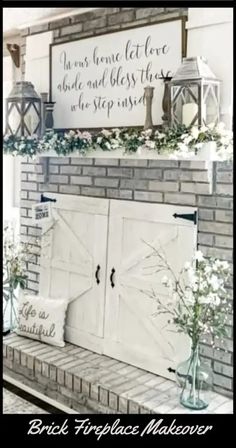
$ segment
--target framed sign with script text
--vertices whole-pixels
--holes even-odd
[[[50,44],[50,100],[55,101],[54,118],[54,129],[91,129],[116,127],[143,126],[145,119],[144,87],[149,86],[155,87],[152,106],[153,125],[162,124],[162,103],[164,87],[162,75],[172,76],[180,65],[184,54],[185,43],[184,18],[179,18],[158,23],[81,39],[62,43]]]

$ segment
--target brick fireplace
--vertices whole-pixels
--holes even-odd
[[[50,157],[49,164],[49,182],[44,184],[43,162],[39,157],[35,161],[28,159],[22,160],[21,177],[21,236],[24,241],[32,241],[37,245],[37,239],[40,235],[40,229],[33,225],[31,219],[31,207],[34,203],[39,202],[41,193],[46,192],[124,200],[198,207],[198,248],[207,256],[212,256],[227,261],[232,265],[232,249],[233,245],[232,230],[232,205],[233,201],[232,178],[232,164],[227,162],[185,161],[164,160],[128,159],[64,157]],[[227,353],[219,345],[219,350],[213,350],[208,340],[201,344],[201,354],[208,363],[212,365],[214,373],[214,387],[216,391],[228,395],[232,395],[232,316],[229,316],[227,328],[229,337],[226,339]],[[37,255],[28,264],[28,270],[29,278],[27,287],[30,292],[38,293],[40,260]],[[232,280],[228,286],[232,299]]]

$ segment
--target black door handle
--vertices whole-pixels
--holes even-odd
[[[100,270],[100,265],[98,265],[95,273],[95,276],[97,284],[101,283],[100,282],[99,274]]]
[[[114,287],[115,285],[115,284],[113,280],[114,278],[115,270],[113,267],[111,270],[110,280],[112,289]]]

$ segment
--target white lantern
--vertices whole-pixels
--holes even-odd
[[[213,73],[207,64],[205,59],[201,57],[194,57],[190,58],[184,58],[182,64],[170,82],[170,96],[171,110],[170,125],[172,126],[185,125],[185,127],[207,125],[214,122],[216,125],[219,120],[220,104],[220,82]]]
[[[35,91],[32,83],[24,81],[15,84],[10,94],[6,100],[6,134],[10,134],[18,136],[29,136],[33,134],[40,135],[41,129],[41,100]]]

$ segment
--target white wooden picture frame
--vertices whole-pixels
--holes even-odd
[[[59,129],[92,129],[118,127],[128,127],[143,126],[145,119],[145,109],[144,88],[150,85],[154,87],[153,108],[153,125],[161,124],[163,115],[162,104],[164,85],[162,75],[173,76],[180,64],[184,53],[185,43],[184,18],[179,18],[101,35],[79,39],[62,43],[50,44],[50,100],[55,101],[54,116],[54,128]]]

